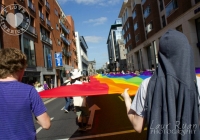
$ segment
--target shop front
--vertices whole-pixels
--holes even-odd
[[[40,72],[36,71],[26,71],[25,70],[24,75],[22,79],[22,82],[30,85],[35,85],[33,84],[37,81],[40,81]]]

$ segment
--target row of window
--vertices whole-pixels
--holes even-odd
[[[25,37],[23,37],[23,46],[22,51],[26,54],[27,58],[27,61],[28,67],[36,67],[36,57],[35,50],[34,41],[29,39]],[[47,66],[47,69],[52,69],[52,61],[51,50],[48,46],[44,45],[43,48],[44,46],[44,64],[46,68]]]
[[[124,41],[125,41],[125,45],[131,38],[130,32],[127,37],[126,37]]]

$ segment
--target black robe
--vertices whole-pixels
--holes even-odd
[[[191,48],[185,35],[175,30],[169,30],[161,37],[159,45],[159,51],[158,55],[159,63],[158,67],[149,82],[147,90],[147,94],[145,103],[146,117],[148,125],[148,132],[147,139],[150,140],[200,140],[200,135],[198,119],[199,118],[198,101],[199,96],[196,84],[196,78],[192,48]]]

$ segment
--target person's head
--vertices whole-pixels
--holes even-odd
[[[19,50],[20,49],[10,48],[6,48],[4,49],[0,49],[0,78],[3,79],[4,79],[11,76],[15,77],[19,81],[21,81],[24,73],[24,71],[27,65],[27,60],[26,55]]]
[[[44,81],[44,84],[46,84],[46,81]]]
[[[161,68],[165,70],[165,74],[166,73],[173,75],[174,75],[183,81],[184,81],[189,84],[189,82],[186,78],[185,74],[194,71],[194,54],[192,48],[189,43],[187,37],[181,32],[171,29],[170,29],[160,38],[159,45],[158,59],[159,63],[159,67],[163,67]]]
[[[80,81],[82,77],[82,74],[80,70],[76,69],[75,68],[72,72],[71,70],[71,83],[73,83],[77,80]]]
[[[70,71],[68,70],[66,70],[66,74],[70,73]]]

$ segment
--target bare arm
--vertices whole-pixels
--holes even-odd
[[[136,114],[135,111],[130,108],[131,106],[131,99],[127,91],[129,89],[125,89],[124,93],[122,93],[122,97],[124,98],[127,111],[127,115],[129,119],[133,126],[134,130],[138,132],[139,133],[141,133],[143,128],[144,122],[145,124],[144,120],[145,122],[144,118]]]
[[[50,119],[47,113],[46,112],[36,117],[37,119],[37,123],[42,126],[43,129],[49,129],[51,124],[50,121]]]

